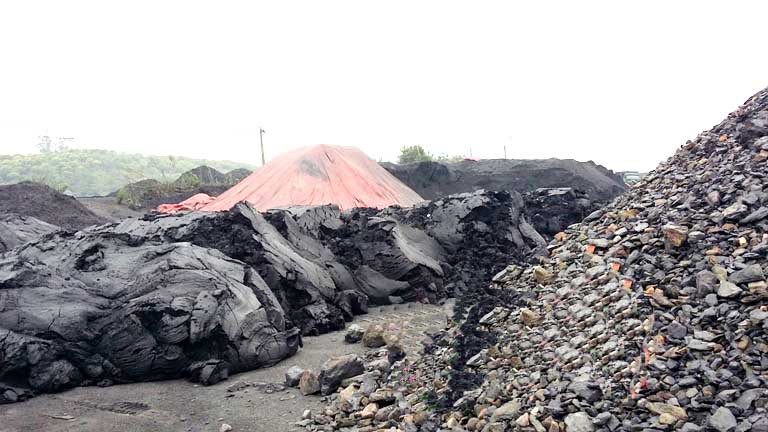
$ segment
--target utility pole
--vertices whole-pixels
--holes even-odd
[[[263,141],[263,135],[265,132],[265,130],[261,128],[260,128],[259,134],[260,132],[260,144],[261,152],[262,166],[266,165],[265,164],[265,157]]]
[[[507,159],[506,146],[505,144],[503,148],[504,153],[504,157],[505,161]]]

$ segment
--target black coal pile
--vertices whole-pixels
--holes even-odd
[[[543,236],[549,239],[573,224],[580,222],[593,211],[597,209],[597,205],[591,201],[586,193],[572,188],[543,188],[523,194],[525,216],[532,226]]]
[[[0,254],[41,236],[58,230],[60,228],[32,217],[5,213],[7,214],[0,214]]]
[[[624,192],[627,188],[620,175],[591,161],[583,162],[566,159],[520,160],[508,159],[490,159],[475,161],[468,160],[456,163],[422,162],[403,164],[382,163],[383,167],[427,200],[435,200],[453,194],[472,192],[477,190],[530,192],[540,188],[560,188],[567,187],[584,191],[591,201],[604,203]]]
[[[142,210],[147,211],[155,208],[161,204],[178,203],[198,193],[203,193],[213,196],[219,195],[251,174],[251,171],[242,168],[223,173],[213,168],[206,166],[200,166],[184,173],[172,182],[163,182],[153,179],[144,179],[127,185],[114,193],[119,203],[134,210]]]
[[[184,375],[207,384],[225,378],[229,373],[271,365],[296,352],[300,342],[298,330],[289,328],[282,309],[266,283],[250,267],[219,252],[185,243],[159,243],[135,236],[121,235],[107,227],[91,231],[61,232],[46,235],[0,256],[0,403],[15,402],[29,397],[32,392],[52,392],[79,385],[99,385],[170,378]]]
[[[768,431],[768,263],[768,186],[765,166],[768,159],[768,89],[758,93],[720,124],[681,147],[676,155],[647,176],[636,188],[557,236],[549,246],[549,257],[532,266],[510,266],[494,277],[490,289],[512,300],[494,308],[469,326],[466,322],[443,333],[417,364],[395,363],[389,376],[365,388],[371,394],[391,394],[389,400],[362,400],[365,412],[342,405],[338,398],[307,426],[313,430],[333,430],[343,426],[348,430],[465,431],[722,431]],[[453,390],[454,384],[467,385],[464,375],[453,372],[464,346],[457,341],[469,334],[495,342],[465,361],[463,366],[483,377],[459,395]]]
[[[329,262],[326,266],[336,269],[339,262],[346,268],[358,287],[354,289],[364,293],[373,304],[384,304],[423,300],[434,302],[448,297],[443,285],[445,253],[438,242],[423,231],[401,223],[374,209],[357,208],[341,213],[336,206],[316,206],[273,211],[269,212],[268,218],[299,250],[315,250],[320,246],[324,251],[323,255],[331,254],[337,263]],[[333,278],[344,287],[349,277],[342,274]],[[318,246],[307,246],[310,242]]]
[[[73,197],[60,193],[46,185],[32,182],[22,182],[17,184],[0,186],[0,213],[12,213],[23,216],[30,216],[53,225],[72,230],[82,229],[89,226],[108,222],[90,211]]]

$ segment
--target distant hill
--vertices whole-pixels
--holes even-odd
[[[254,166],[247,164],[225,161],[215,161],[173,156],[150,156],[138,154],[130,154],[104,150],[63,150],[31,155],[0,155],[0,185],[17,183],[23,181],[33,181],[46,184],[60,191],[67,191],[77,196],[102,196],[116,191],[125,185],[144,179],[153,179],[163,183],[172,182],[185,172],[199,166],[204,165],[226,172],[242,168],[253,170]]]

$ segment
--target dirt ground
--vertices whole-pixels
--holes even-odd
[[[142,212],[133,210],[126,206],[118,204],[116,197],[81,197],[76,199],[79,201],[92,212],[101,217],[110,221],[114,221],[129,217],[140,217],[145,214]]]
[[[0,406],[0,432],[110,432],[218,431],[223,423],[231,425],[233,432],[276,432],[305,430],[295,425],[306,408],[318,413],[323,404],[320,396],[302,396],[297,389],[269,392],[270,384],[283,383],[285,370],[294,365],[317,370],[324,361],[333,356],[365,352],[361,344],[350,345],[343,342],[344,331],[304,339],[304,348],[296,355],[273,367],[235,375],[217,385],[206,387],[179,380],[121,385],[104,388],[94,387],[77,388],[63,393],[39,396],[26,402]],[[372,308],[369,314],[358,317],[355,322],[364,327],[371,323],[396,322],[404,331],[403,341],[409,356],[416,357],[427,332],[442,329],[451,313],[452,301],[442,306],[414,304],[395,305]],[[262,384],[235,391],[227,391],[238,383]]]

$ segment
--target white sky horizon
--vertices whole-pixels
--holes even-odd
[[[764,18],[768,15],[768,2],[648,1],[641,5],[607,1],[515,3],[511,2],[395,1],[380,3],[353,1],[295,2],[233,1],[212,3],[193,1],[130,2],[68,1],[4,2],[0,8],[0,154],[34,153],[39,136],[73,137],[72,147],[260,163],[258,128],[264,128],[267,160],[288,149],[317,144],[356,145],[374,159],[395,161],[401,146],[420,145],[432,153],[500,159],[506,146],[509,159],[557,158],[593,161],[615,171],[649,171],[700,132],[711,128],[756,92],[768,86],[768,58],[765,54]]]

